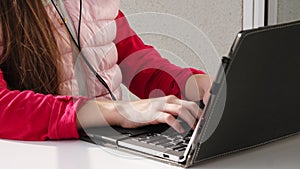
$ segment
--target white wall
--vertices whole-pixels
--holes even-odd
[[[300,20],[300,1],[298,0],[278,0],[278,23],[282,23],[291,21]]]
[[[218,66],[220,57],[227,54],[237,32],[239,32],[242,28],[242,0],[227,1],[219,0],[132,0],[123,0],[121,3],[121,10],[127,15],[131,25],[135,31],[139,34],[146,43],[154,46],[160,51],[163,56],[168,58],[173,62],[184,67],[194,67],[202,69],[209,72],[214,72]],[[150,14],[146,12],[156,12],[156,14]]]

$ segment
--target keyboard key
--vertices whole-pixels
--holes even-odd
[[[186,147],[184,147],[182,148],[174,150],[180,152],[181,151],[185,151],[186,149]]]
[[[167,143],[166,143],[159,145],[165,148],[169,148],[174,146],[175,145],[169,142]]]
[[[171,142],[175,145],[177,145],[181,144],[185,141],[181,140],[175,140],[177,141],[173,141]]]
[[[174,150],[178,150],[182,148],[186,148],[188,146],[185,144],[180,144],[178,145],[174,146],[176,147],[171,147],[173,151]]]
[[[163,140],[162,140],[155,142],[152,143],[155,145],[161,145],[167,143],[171,143],[171,140],[167,139]]]
[[[154,137],[150,137],[149,140],[144,141],[147,143],[151,143],[156,142],[161,140],[165,140],[166,138],[167,137],[159,136],[152,136]]]

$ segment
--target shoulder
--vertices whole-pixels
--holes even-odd
[[[83,0],[82,3],[82,10],[84,18],[82,18],[88,21],[91,20],[93,21],[96,20],[101,20],[105,19],[106,20],[111,20],[116,18],[119,12],[120,6],[120,0]],[[64,0],[64,4],[71,16],[74,15],[78,16],[79,7],[80,5],[80,1],[68,0]]]

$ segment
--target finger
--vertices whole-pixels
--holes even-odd
[[[203,98],[203,101],[206,106],[207,104],[210,96],[210,92],[206,92]]]
[[[197,118],[192,115],[187,109],[183,107],[181,112],[179,113],[179,117],[183,119],[190,127],[190,128],[194,129],[195,127],[195,125]]]
[[[171,104],[165,104],[163,111],[167,113],[171,114],[175,116],[179,116],[181,118],[192,128],[194,128],[195,120],[196,122],[196,117],[193,116],[189,110],[181,105]]]
[[[200,109],[199,105],[194,102],[182,100],[182,103],[185,108],[187,108],[190,113],[197,119],[198,119],[200,118],[202,114],[202,110]]]
[[[183,100],[176,98],[178,97],[172,96],[167,96],[166,99],[167,99],[166,101],[167,103],[171,103],[175,104],[180,105],[188,109],[192,115],[196,118],[201,117],[202,112],[198,105],[195,102]]]
[[[172,127],[175,130],[179,133],[184,133],[185,131],[178,121],[175,119],[173,115],[166,113],[161,113],[159,117],[158,116],[157,121],[161,123],[165,123]]]
[[[194,102],[182,100],[180,100],[180,105],[181,103],[182,107],[186,108],[191,115],[197,119],[199,119],[200,118],[202,114],[202,110],[200,109],[199,105]],[[178,101],[177,105],[179,103]]]

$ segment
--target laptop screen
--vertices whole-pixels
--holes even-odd
[[[206,112],[208,114],[207,121],[201,134],[200,143],[195,162],[223,154],[248,148],[269,142],[273,140],[294,134],[299,132],[299,123],[300,115],[299,111],[300,89],[300,50],[299,46],[300,42],[300,22],[295,22],[287,24],[267,27],[258,29],[240,32],[238,37],[229,55],[230,63],[226,72],[226,83],[220,85],[219,91],[211,97],[210,105],[207,107]],[[226,99],[217,99],[226,92]],[[224,101],[224,108],[218,108]],[[213,120],[218,117],[220,120]]]

